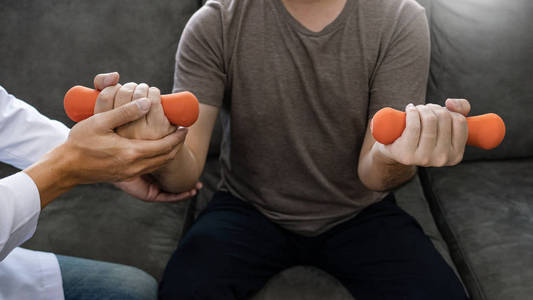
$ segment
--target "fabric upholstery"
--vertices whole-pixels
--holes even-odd
[[[427,102],[442,104],[446,98],[467,98],[472,104],[471,115],[475,115],[493,112],[499,114],[506,121],[507,134],[502,145],[494,150],[486,151],[469,147],[465,156],[467,160],[480,159],[511,158],[528,157],[533,155],[533,135],[523,133],[523,128],[528,128],[533,124],[531,120],[533,84],[532,74],[533,38],[531,31],[531,16],[533,12],[533,2],[528,0],[503,1],[497,0],[422,0],[430,17],[432,56]]]
[[[186,22],[199,5],[198,0],[160,1],[156,3],[138,0],[100,1],[60,0],[48,1],[9,0],[1,2],[0,11],[0,83],[11,93],[35,106],[45,115],[72,125],[63,111],[63,95],[70,87],[79,84],[91,87],[94,74],[112,71],[120,71],[122,84],[129,81],[145,82],[158,87],[165,93],[171,92],[174,56],[181,31]],[[33,249],[127,264],[138,267],[159,278],[167,261],[179,241],[186,203],[170,204],[145,203],[130,197],[109,185],[102,184],[78,187],[58,199],[43,210],[36,234],[25,246]],[[5,176],[16,170],[2,165],[0,174]]]
[[[474,299],[530,299],[533,292],[533,258],[531,254],[533,250],[533,170],[533,158],[519,160],[489,161],[463,163],[454,167],[425,169],[422,176],[427,195],[436,216],[436,220],[450,248],[452,256]]]
[[[322,270],[309,266],[298,266],[285,270],[274,277],[266,284],[264,288],[255,295],[251,300],[273,300],[277,299],[306,300],[330,299],[333,300],[351,300],[353,298],[343,285],[336,279]]]
[[[63,109],[63,96],[70,87],[80,84],[92,87],[94,75],[104,72],[117,71],[121,73],[121,83],[130,81],[145,82],[158,87],[165,93],[171,92],[175,53],[181,32],[186,22],[199,5],[197,0],[161,1],[154,3],[140,0],[98,1],[65,0],[43,1],[19,0],[7,0],[2,2],[0,9],[0,39],[2,43],[0,50],[0,83],[11,93],[21,99],[29,101],[47,116],[63,121],[68,121]]]
[[[468,147],[465,156],[466,161],[476,161],[449,168],[436,168],[426,169],[421,172],[422,184],[438,225],[449,247],[453,258],[473,299],[529,299],[532,292],[533,266],[530,253],[533,249],[533,241],[530,234],[533,217],[532,210],[532,175],[533,135],[527,131],[533,124],[530,114],[533,109],[531,75],[533,68],[530,59],[533,53],[533,38],[530,32],[533,2],[526,0],[508,1],[486,0],[424,0],[424,5],[429,16],[432,41],[432,59],[428,92],[428,102],[442,103],[446,97],[470,99],[472,106],[472,115],[493,112],[497,113],[506,121],[507,133],[504,143],[494,150],[488,151]]]

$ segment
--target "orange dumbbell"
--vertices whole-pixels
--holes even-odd
[[[468,137],[467,144],[487,150],[495,148],[503,141],[506,128],[503,120],[497,114],[491,113],[466,118],[468,126]],[[383,144],[392,144],[395,140],[401,136],[406,126],[406,113],[388,107],[382,109],[375,114],[371,122],[371,128],[372,134],[377,141]]]
[[[191,92],[182,92],[180,93],[170,94],[161,96],[161,103],[166,117],[173,125],[188,127],[195,123],[198,118],[199,112],[199,104],[197,99]],[[98,96],[100,92],[96,90],[81,86],[75,86],[68,91],[64,98],[64,106],[67,116],[73,121],[78,122],[87,118],[94,114],[94,107]]]

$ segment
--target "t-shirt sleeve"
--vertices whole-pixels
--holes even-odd
[[[391,37],[384,43],[383,54],[379,59],[371,81],[368,116],[369,120],[380,108],[391,107],[403,111],[408,103],[425,104],[425,99],[430,59],[430,44],[428,22],[424,9],[418,5],[412,4],[403,8],[396,19],[391,34],[386,34]]]
[[[186,25],[177,49],[176,58],[173,92],[188,91],[196,95],[200,103],[206,104],[218,107],[222,105],[226,81],[226,77],[224,65],[223,44],[223,31],[221,11],[221,3],[210,1],[194,14]]]

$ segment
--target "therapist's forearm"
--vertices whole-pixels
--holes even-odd
[[[41,160],[24,170],[25,173],[30,176],[38,188],[40,197],[41,208],[43,208],[59,196],[78,184],[77,179],[73,176],[71,171],[74,166],[73,160],[69,152],[65,150],[65,145],[61,145],[53,151],[43,157]]]

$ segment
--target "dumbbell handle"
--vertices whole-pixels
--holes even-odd
[[[480,115],[466,118],[468,126],[468,137],[467,144],[487,150],[495,148],[503,141],[505,134],[505,125],[502,119],[497,114],[491,113]],[[371,122],[371,128],[372,134],[377,141],[383,144],[392,144],[395,140],[401,136],[406,126],[406,113],[388,107],[382,109],[375,114]]]
[[[192,125],[198,119],[199,109],[198,101],[192,93],[188,92],[182,92],[180,93],[170,94],[161,96],[161,102],[166,118],[174,125],[187,127]],[[67,116],[73,121],[78,122],[90,117],[94,114],[94,107],[98,96],[100,92],[96,90],[81,86],[75,86],[66,93],[64,99],[64,106]]]

